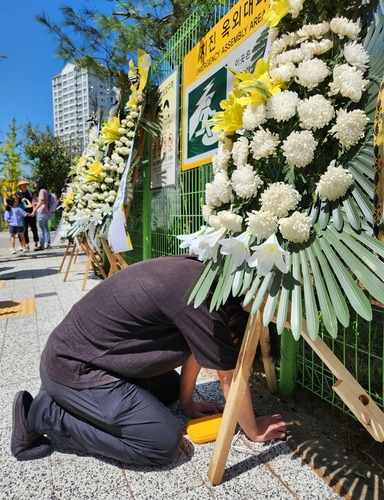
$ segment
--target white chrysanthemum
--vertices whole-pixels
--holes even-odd
[[[315,40],[310,42],[303,42],[300,47],[304,55],[305,55],[304,60],[308,60],[312,59],[317,56],[323,54],[332,48],[333,44],[332,40],[324,39],[319,42]]]
[[[348,169],[345,169],[341,166],[335,168],[335,160],[333,160],[328,167],[326,172],[321,176],[319,181],[317,184],[316,193],[319,197],[324,198],[330,201],[334,201],[344,196],[353,182],[353,178]]]
[[[345,97],[347,97],[354,102],[359,102],[362,96],[362,93],[365,87],[370,81],[363,79],[363,72],[357,69],[355,66],[351,66],[347,64],[336,65],[333,71],[333,81],[329,84],[330,90],[329,95],[334,95],[338,93]]]
[[[319,83],[323,82],[328,75],[328,69],[327,64],[323,61],[319,59],[315,58],[310,60],[302,61],[299,65],[297,69],[297,75],[296,82],[301,85],[311,90],[316,87]]]
[[[286,217],[290,211],[295,210],[299,201],[301,200],[301,195],[289,184],[282,182],[278,182],[270,185],[260,196],[261,206],[262,211],[270,212],[279,218]]]
[[[293,18],[299,17],[298,16],[303,7],[304,0],[288,0],[288,13],[292,15],[292,19]]]
[[[316,56],[321,55],[325,53],[330,50],[333,46],[333,41],[328,39],[323,39],[319,41],[308,42],[308,44],[312,44],[313,48],[313,56]]]
[[[249,151],[249,147],[248,139],[242,135],[238,140],[234,142],[232,149],[232,155],[233,163],[238,167],[243,166],[247,162]]]
[[[268,31],[268,40],[272,43],[276,40],[279,34],[279,32],[278,28],[274,27],[270,27]]]
[[[295,131],[290,134],[284,142],[283,140],[282,150],[288,164],[297,167],[304,167],[310,163],[313,159],[315,150],[318,143],[315,139],[311,131],[304,130],[300,132]]]
[[[266,120],[266,112],[264,104],[254,104],[250,103],[252,104],[247,105],[243,113],[242,122],[243,128],[247,130],[253,130],[263,124]]]
[[[344,17],[339,17],[337,18],[333,18],[330,23],[330,29],[341,38],[347,37],[351,39],[356,39],[361,29],[357,24],[351,21]]]
[[[302,28],[297,31],[297,34],[299,38],[298,43],[313,37],[320,38],[329,31],[330,28],[329,23],[324,21],[324,22],[316,24],[311,24],[303,25]]]
[[[202,215],[204,220],[208,223],[210,218],[212,214],[212,207],[209,205],[203,205],[202,208]]]
[[[213,183],[215,187],[217,195],[219,199],[222,203],[226,203],[230,202],[232,198],[231,186],[226,172],[218,172],[214,177]]]
[[[282,64],[271,70],[270,71],[270,77],[275,81],[280,80],[284,80],[282,81],[287,82],[296,76],[296,66],[291,62],[289,62],[285,64]]]
[[[268,129],[264,130],[262,128],[255,132],[252,139],[250,143],[250,149],[253,154],[253,158],[257,160],[267,157],[274,154],[276,150],[279,143],[279,135],[271,133]]]
[[[312,223],[312,218],[303,213],[295,212],[289,217],[285,218],[279,220],[279,229],[284,239],[294,243],[303,243],[308,241],[310,235],[310,231]]]
[[[223,203],[227,203],[231,201],[232,198],[231,185],[226,172],[224,171],[220,171],[215,175],[212,183],[206,183],[206,204],[213,206],[219,206]]]
[[[274,119],[279,122],[283,121],[287,121],[295,115],[296,111],[296,106],[299,98],[297,93],[292,91],[285,90],[272,96],[268,101],[266,106],[267,118],[270,119]]]
[[[349,43],[344,46],[344,56],[347,62],[352,66],[354,66],[359,70],[363,72],[367,69],[370,58],[369,54],[367,52],[364,48],[362,44],[352,41],[354,42]]]
[[[329,100],[319,94],[310,97],[299,102],[297,106],[298,116],[299,114],[301,128],[306,129],[315,130],[320,129],[327,125],[331,121],[335,114],[333,106]]]
[[[289,47],[295,46],[298,40],[298,36],[294,31],[289,33],[285,33],[271,44],[269,54],[272,58],[281,53],[285,51]]]
[[[226,148],[224,144],[221,143],[218,148],[218,150],[214,156],[212,158],[213,173],[215,174],[219,172],[221,170],[227,170],[229,160],[231,156],[231,151]]]
[[[365,133],[365,129],[369,119],[363,110],[354,110],[349,112],[343,109],[339,109],[336,113],[337,114],[336,123],[330,130],[329,133],[334,135],[342,145],[348,149],[352,146],[358,143],[360,139],[364,137]]]
[[[301,48],[297,48],[290,50],[288,50],[271,58],[270,63],[270,69],[273,69],[279,65],[284,64],[291,62],[297,64],[301,62],[306,59],[306,55]]]
[[[250,212],[247,212],[248,217],[246,219],[248,229],[252,234],[256,236],[257,240],[260,241],[268,238],[272,234],[276,232],[278,225],[278,219],[276,215],[269,211],[254,211]]]
[[[206,183],[205,188],[205,198],[206,204],[213,207],[220,206],[221,202],[218,197],[215,187],[213,183]]]
[[[231,231],[236,232],[240,232],[242,229],[242,222],[243,220],[241,216],[233,213],[229,211],[223,210],[225,211],[221,211],[217,214],[222,225],[224,227]]]
[[[236,169],[232,174],[231,178],[233,191],[237,194],[236,195],[242,198],[249,198],[255,196],[259,188],[263,183],[259,176],[255,173],[252,166],[246,163],[245,165]]]
[[[224,227],[223,226],[219,217],[218,216],[213,214],[213,215],[210,216],[207,222],[213,228],[217,230],[218,230]]]

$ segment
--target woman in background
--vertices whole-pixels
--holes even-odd
[[[36,178],[33,183],[34,187],[38,194],[38,199],[37,203],[34,208],[32,215],[36,215],[37,221],[37,225],[39,229],[39,239],[40,245],[35,250],[44,250],[44,248],[49,249],[51,248],[50,233],[48,225],[49,215],[48,205],[49,199],[49,193],[44,181],[40,178]]]

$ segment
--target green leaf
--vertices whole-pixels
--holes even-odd
[[[307,325],[308,332],[312,340],[316,340],[318,334],[319,326],[319,313],[318,311],[315,297],[313,284],[311,278],[308,267],[308,260],[304,249],[299,252],[300,259],[303,278],[304,296],[305,314]]]
[[[319,218],[319,223],[321,228],[324,229],[327,227],[329,220],[330,211],[329,202],[326,200],[322,200],[321,202]]]
[[[357,231],[359,231],[361,227],[361,224],[359,215],[358,210],[355,205],[353,201],[349,196],[348,198],[343,201],[343,206],[344,206],[348,221],[352,227],[353,228]]]
[[[268,289],[269,285],[274,274],[273,270],[265,276],[252,305],[251,314],[255,314],[256,312],[260,307],[264,299]]]
[[[318,300],[325,328],[334,339],[337,335],[337,321],[335,311],[327,290],[322,276],[313,250],[313,246],[305,248],[305,251],[311,267]]]
[[[288,273],[284,274],[283,279],[282,286],[279,298],[278,310],[277,314],[276,323],[277,330],[280,335],[283,332],[287,318],[291,286],[292,279],[291,268],[292,260],[291,255],[286,259],[286,263],[288,267]]]
[[[361,173],[359,168],[356,168],[356,163],[350,165],[349,168],[354,177],[355,183],[359,185],[367,194],[372,200],[373,197],[373,186],[372,182],[368,179]]]
[[[340,287],[336,279],[334,271],[330,267],[328,262],[321,249],[319,242],[315,241],[312,247],[317,258],[331,301],[332,306],[338,319],[343,326],[348,327],[350,320],[350,316],[348,307],[343,291]],[[335,330],[331,329],[329,331],[331,335],[333,331],[337,336],[337,323],[335,326]],[[326,316],[326,312],[322,307],[321,309],[324,319]]]
[[[220,306],[220,304],[225,302],[224,296],[226,289],[226,284],[229,280],[232,283],[233,276],[231,274],[232,269],[234,265],[232,256],[231,255],[223,257],[224,263],[221,274],[220,274],[218,282],[212,297],[210,307],[210,311],[212,311]]]
[[[377,277],[377,275],[371,272],[370,268],[376,267],[382,276],[383,266],[375,266],[369,252],[355,242],[357,246],[357,250],[359,256],[362,256],[362,252],[365,257],[364,262],[360,260],[341,242],[343,241],[347,243],[346,238],[350,239],[349,240],[353,247],[353,240],[345,235],[339,235],[330,228],[328,237],[333,246],[340,256],[345,262],[356,277],[376,300],[384,303],[384,284],[382,280]],[[342,241],[339,239],[342,237]]]
[[[329,262],[333,269],[333,271],[352,307],[359,315],[368,321],[372,320],[372,311],[370,302],[359,286],[353,279],[348,270],[344,266],[344,264],[333,251],[324,234],[324,237],[319,239],[321,247]]]
[[[266,327],[271,321],[273,317],[274,313],[276,309],[277,300],[279,295],[281,283],[282,273],[280,270],[275,271],[266,302],[263,313],[263,323]]]
[[[293,282],[291,306],[291,315],[290,320],[291,326],[291,330],[295,340],[298,340],[300,337],[302,329],[302,322],[303,318],[301,290],[302,290],[301,283],[300,262],[298,253],[294,253],[292,256],[293,266]]]
[[[332,215],[333,221],[335,227],[338,231],[342,231],[343,227],[344,221],[340,206],[339,204],[338,204],[333,207],[332,211]]]
[[[244,270],[245,269],[237,269],[235,273],[233,278],[232,289],[232,295],[236,297],[239,293],[243,284]]]
[[[207,276],[210,270],[213,265],[214,264],[212,260],[211,260],[204,262],[204,266],[202,271],[194,282],[188,290],[187,293],[189,296],[188,301],[188,305],[192,301],[198,292],[203,283],[204,283]]]
[[[372,251],[372,253],[377,254],[382,257],[384,258],[384,243],[377,239],[365,233],[357,233],[359,234],[354,234],[355,237],[365,245],[369,247]]]
[[[254,274],[254,269],[252,268],[247,267],[244,272],[244,277],[243,286],[241,292],[241,294],[245,294],[251,285]]]
[[[261,277],[258,275],[256,275],[251,287],[246,294],[243,304],[246,306],[248,305],[255,295],[258,288],[261,282]]]
[[[231,292],[234,277],[236,268],[236,266],[232,255],[228,255],[225,260],[229,261],[228,265],[228,269],[226,272],[226,278],[224,282],[223,281],[222,296],[221,303],[223,303],[224,304],[227,300]]]
[[[352,195],[355,200],[357,204],[360,208],[366,220],[371,224],[372,224],[373,220],[372,205],[372,201],[364,194],[360,188],[356,185],[352,191]]]

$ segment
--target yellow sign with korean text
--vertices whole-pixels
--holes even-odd
[[[220,108],[220,102],[226,98],[232,86],[233,77],[226,69],[226,65],[236,70],[251,67],[252,50],[265,24],[263,17],[270,4],[270,0],[239,0],[231,10],[214,26],[184,58],[183,85],[182,160],[182,169],[185,170],[209,163],[216,149],[219,133],[213,134],[210,128],[206,123]]]

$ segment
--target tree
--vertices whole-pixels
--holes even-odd
[[[208,25],[211,18],[212,6],[217,3],[213,0],[148,0],[140,2],[133,0],[116,0],[116,5],[118,9],[108,16],[88,8],[83,8],[76,12],[71,6],[60,7],[64,20],[59,24],[50,21],[45,14],[36,17],[37,21],[43,24],[56,39],[58,43],[56,55],[65,61],[74,63],[81,67],[85,67],[92,71],[100,78],[112,77],[122,92],[122,102],[125,103],[125,92],[129,89],[128,68],[128,60],[135,59],[138,47],[144,50],[153,57],[163,50],[168,40],[194,11],[199,10],[202,19],[201,26]]]
[[[0,144],[0,172],[2,177],[3,187],[3,195],[15,193],[18,189],[17,181],[23,174],[22,164],[24,165],[20,148],[22,143],[21,139],[19,139],[19,131],[22,126],[17,126],[15,117],[13,117],[10,124],[8,126],[9,130],[5,132],[6,138],[4,143]]]
[[[27,159],[31,160],[31,167],[34,178],[39,177],[43,179],[49,189],[55,193],[60,194],[64,181],[70,170],[70,154],[68,146],[63,144],[59,137],[54,136],[49,126],[46,127],[45,131],[41,131],[37,126],[33,127],[29,122],[25,129],[25,136],[24,153]]]

